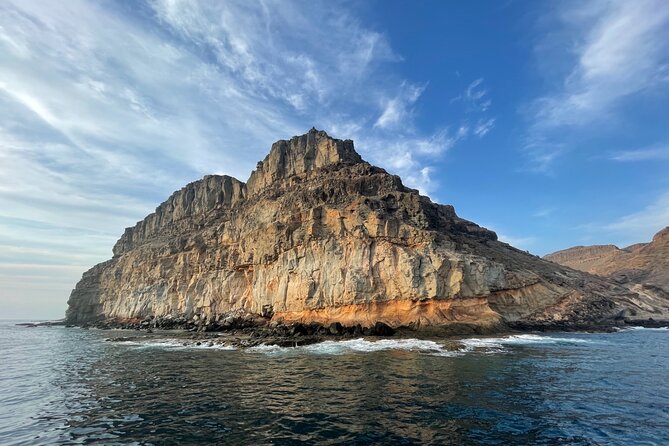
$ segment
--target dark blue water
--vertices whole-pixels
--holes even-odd
[[[414,445],[505,444],[557,445],[669,445],[669,330],[632,330],[610,334],[581,334],[527,335],[455,342],[406,340],[351,340],[293,349],[262,348],[249,351],[178,347],[179,343],[161,340],[119,343],[105,342],[112,332],[58,327],[24,328],[0,322],[0,445],[65,444],[215,444],[290,445],[294,444],[355,445],[382,444]]]

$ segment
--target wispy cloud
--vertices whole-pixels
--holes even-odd
[[[554,13],[558,18],[557,31],[547,32],[548,39],[558,39],[547,46],[563,45],[567,50],[556,65],[564,64],[564,59],[569,58],[571,66],[557,88],[545,95],[538,98],[529,109],[531,117],[531,128],[527,135],[525,148],[530,155],[535,169],[544,170],[565,150],[565,129],[577,131],[590,128],[595,121],[603,132],[607,130],[604,124],[621,111],[620,106],[627,98],[659,88],[666,88],[669,77],[669,5],[661,0],[642,0],[630,2],[610,2],[601,0],[587,3],[575,2],[572,7]]]
[[[535,212],[532,215],[537,218],[546,218],[551,216],[555,212],[555,208],[542,208],[540,209],[539,209]]]
[[[650,241],[654,234],[669,224],[669,191],[663,191],[655,199],[639,210],[622,216],[611,222],[594,222],[582,225],[576,228],[584,233],[583,240],[589,240],[596,236],[600,243],[612,243],[620,247],[626,246],[637,243]]]
[[[638,242],[650,240],[651,236],[669,224],[669,192],[665,192],[648,205],[643,210],[626,215],[611,223],[603,226],[604,230],[620,235]]]
[[[345,134],[354,139],[357,147],[361,148],[365,157],[371,162],[384,167],[393,173],[401,176],[406,185],[419,190],[422,194],[431,195],[438,189],[439,182],[431,177],[437,170],[433,164],[439,160],[444,154],[468,137],[469,129],[465,124],[455,128],[444,128],[427,135],[415,135],[413,131],[382,132],[372,131],[355,123],[339,122],[329,126],[337,131],[341,129],[345,130]]]
[[[402,124],[405,125],[413,112],[411,108],[423,92],[426,86],[408,85],[405,83],[401,85],[400,92],[393,98],[384,100],[383,109],[382,113],[376,121],[373,127],[387,129],[396,127]]]
[[[366,96],[360,87],[381,63],[401,59],[393,51],[384,35],[366,28],[345,8],[338,2],[318,5],[300,2],[260,2],[256,4],[235,0],[227,3],[158,0],[151,4],[156,17],[179,42],[218,68],[234,75],[236,82],[247,88],[245,94],[275,99],[300,111],[306,111],[316,105],[329,103],[348,93],[356,92],[355,100],[363,101],[378,93],[378,89],[371,88]]]
[[[621,151],[614,154],[611,159],[615,161],[626,162],[644,161],[653,160],[669,160],[669,145],[667,146],[658,146],[650,147],[634,150]]]
[[[539,241],[537,237],[527,235],[523,236],[513,235],[512,231],[507,231],[494,224],[483,224],[483,226],[495,232],[499,240],[519,249],[530,251],[536,244]]]
[[[490,98],[488,89],[484,85],[484,78],[478,78],[468,85],[463,93],[451,99],[449,103],[463,102],[469,112],[486,112],[492,104],[492,100]]]
[[[478,121],[473,131],[473,132],[477,137],[482,138],[492,130],[494,126],[496,119],[494,118],[490,118],[488,119],[482,119]]]
[[[489,91],[485,86],[485,82],[483,78],[478,78],[470,83],[465,89],[463,93],[451,99],[450,104],[462,103],[467,118],[467,124],[463,125],[467,132],[479,138],[483,138],[494,128],[496,119],[493,117],[486,116],[492,104]]]
[[[501,233],[498,233],[498,238],[499,240],[517,248],[529,251],[534,246],[537,241],[536,237],[516,237]]]

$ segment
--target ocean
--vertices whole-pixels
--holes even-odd
[[[1,321],[0,326],[0,445],[176,445],[199,444],[260,445],[630,445],[669,445],[669,329],[629,329],[613,333],[572,333],[526,334],[453,340],[392,338],[385,339],[353,338],[294,348],[264,346],[243,350],[202,345],[185,347],[168,332],[157,337],[121,342],[105,341],[121,332],[59,327],[19,327],[15,321]]]

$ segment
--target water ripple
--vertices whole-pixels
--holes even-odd
[[[610,334],[521,335],[453,341],[408,339],[352,339],[288,349],[267,346],[248,350],[185,347],[173,339],[122,344],[103,342],[110,333],[53,327],[28,329],[0,323],[0,445],[156,444],[359,445],[377,444],[434,445],[477,444],[586,445],[607,444],[669,444],[669,384],[664,376],[669,366],[668,332],[664,330],[632,330]]]

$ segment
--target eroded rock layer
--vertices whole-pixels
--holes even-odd
[[[370,326],[379,321],[394,327],[432,328],[464,324],[493,329],[515,324],[526,326],[600,323],[631,307],[642,315],[644,302],[636,293],[603,279],[543,260],[498,241],[494,233],[458,217],[451,206],[440,205],[402,185],[401,179],[363,161],[353,148],[353,141],[332,139],[324,132],[313,129],[307,134],[274,144],[269,154],[258,166],[246,184],[228,176],[208,176],[181,189],[133,228],[128,228],[114,247],[114,258],[87,271],[70,296],[67,321],[78,324],[101,320],[127,320],[152,316],[194,316],[215,319],[234,312],[261,314],[278,321],[359,324]]]

